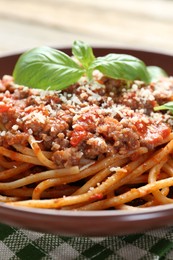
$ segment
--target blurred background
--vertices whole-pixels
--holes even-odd
[[[103,46],[126,47],[159,51],[165,52],[173,54],[173,0],[95,0],[31,0],[27,1],[23,0],[0,0],[0,56],[14,52],[18,52],[41,45],[47,45],[53,47],[71,46],[74,40],[81,40],[85,41],[93,46]]]

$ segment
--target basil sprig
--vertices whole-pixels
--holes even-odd
[[[73,59],[64,53],[58,50],[44,46],[43,47],[35,48],[28,51],[21,55],[15,66],[13,73],[14,81],[19,84],[34,88],[38,88],[45,89],[49,87],[52,89],[63,89],[72,84],[78,81],[84,73],[84,69],[79,66]]]
[[[82,66],[87,70],[92,63],[95,59],[95,56],[94,56],[92,48],[85,43],[81,41],[74,41],[72,48],[72,53],[76,58],[77,59],[78,59],[80,63],[81,61]]]
[[[170,102],[163,104],[164,105],[154,107],[154,111],[165,110],[169,110],[173,115],[173,101],[170,101]]]
[[[157,66],[148,66],[147,69],[149,73],[150,77],[150,80],[151,82],[159,80],[161,77],[166,77],[168,76],[166,72],[161,68]]]
[[[19,58],[14,68],[13,75],[15,83],[22,85],[28,86],[28,87],[45,89],[49,88],[55,90],[61,90],[75,83],[84,75],[88,76],[88,80],[91,80],[93,71],[97,69],[106,76],[117,79],[132,80],[138,79],[148,83],[152,80],[151,74],[154,73],[147,68],[143,61],[130,55],[124,54],[109,54],[105,56],[96,58],[91,47],[82,41],[74,41],[72,48],[72,53],[75,58],[69,56],[61,51],[51,48],[45,46],[32,49],[22,54]]]
[[[138,79],[143,81],[147,83],[149,83],[149,74],[145,65],[142,61],[130,55],[123,54],[116,54],[112,53],[103,57],[99,57],[92,62],[91,67],[93,70],[96,69],[103,73],[106,76],[113,78],[129,80],[133,80]]]

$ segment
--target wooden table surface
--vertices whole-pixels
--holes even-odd
[[[56,47],[71,46],[74,40],[82,40],[87,42],[93,46],[103,46],[126,47],[159,51],[173,53],[173,0],[95,0],[7,0],[0,0],[0,55],[5,55],[12,52],[17,52],[41,45],[58,46]]]

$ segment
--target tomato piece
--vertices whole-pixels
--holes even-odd
[[[70,144],[75,147],[76,146],[86,137],[87,133],[83,126],[79,125],[75,127],[72,133],[70,140]]]
[[[166,138],[168,137],[171,131],[170,127],[167,125],[163,123],[162,123],[158,125],[150,121],[146,122],[143,121],[139,119],[140,120],[135,123],[135,128],[136,126],[137,131],[143,139],[147,140],[148,144],[156,146],[160,143]]]
[[[8,105],[4,104],[0,104],[0,113],[3,113],[8,111],[10,107]]]
[[[98,194],[91,195],[90,200],[101,200],[103,198],[103,194],[102,193],[98,193]]]

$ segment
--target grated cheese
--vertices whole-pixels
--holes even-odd
[[[119,171],[123,172],[127,172],[127,170],[120,167],[111,167],[110,170],[112,172],[119,172]]]
[[[19,126],[17,125],[13,125],[12,128],[14,130],[18,130]]]

